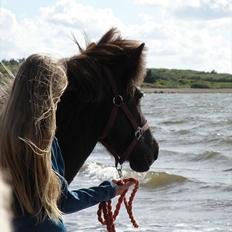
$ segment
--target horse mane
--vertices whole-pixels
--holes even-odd
[[[117,72],[119,63],[123,64],[127,74],[122,81],[126,81],[127,93],[133,94],[134,86],[138,86],[143,82],[145,70],[144,53],[144,43],[134,40],[123,39],[119,31],[115,28],[112,28],[105,33],[97,43],[91,42],[86,43],[86,48],[83,49],[74,37],[74,40],[78,47],[81,54],[65,59],[61,59],[61,60],[67,69],[67,74],[70,82],[76,82],[71,88],[72,94],[77,95],[85,101],[97,101],[101,99],[103,93],[102,89],[103,82],[99,81],[103,77],[102,72],[102,67],[108,67],[115,72]],[[13,78],[9,78],[0,85],[0,112],[8,97],[13,83]],[[70,93],[70,86],[66,92]],[[87,92],[89,96],[85,96]],[[123,61],[129,61],[130,61],[126,63]],[[71,76],[75,78],[70,78]]]
[[[120,68],[124,70],[125,74],[123,78],[120,82],[126,82],[127,89],[127,93],[132,94],[135,86],[139,86],[143,82],[145,70],[144,59],[144,43],[134,40],[123,39],[119,31],[115,28],[112,28],[105,33],[97,43],[93,42],[85,44],[87,48],[83,49],[75,38],[74,39],[81,53],[65,60],[67,68],[68,77],[70,82],[74,82],[78,89],[79,94],[82,99],[85,93],[89,93],[93,92],[92,98],[96,100],[101,98],[102,92],[102,83],[99,79],[103,78],[103,67],[107,67],[110,70],[117,73]],[[72,80],[74,77],[75,81]]]

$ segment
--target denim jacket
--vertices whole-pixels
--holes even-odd
[[[82,189],[71,191],[68,188],[67,182],[64,178],[64,163],[61,151],[58,143],[57,138],[55,138],[52,145],[52,168],[57,174],[60,178],[62,183],[62,191],[60,200],[59,207],[62,212],[66,214],[73,213],[78,211],[95,205],[100,202],[109,200],[115,196],[116,188],[115,184],[109,181],[102,182],[99,186],[86,189]],[[13,220],[13,224],[14,232],[65,232],[67,231],[64,224],[62,220],[56,222],[48,218],[43,222],[38,224],[33,216],[28,214],[23,215],[18,217]]]

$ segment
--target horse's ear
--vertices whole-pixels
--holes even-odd
[[[143,62],[143,52],[145,45],[145,43],[143,43],[138,46],[134,48],[131,48],[128,52],[126,57],[127,61],[127,66],[128,64],[130,68],[131,67],[132,70],[130,70],[130,72],[137,67],[141,62],[142,60]]]
[[[134,48],[129,52],[128,57],[126,64],[125,75],[128,77],[127,80],[130,84],[131,83],[133,82],[137,84],[135,85],[139,85],[143,82],[145,66],[144,63],[144,57],[143,52],[145,47],[145,43],[143,43],[138,46],[139,47]]]
[[[142,44],[132,50],[130,54],[133,58],[140,58],[144,49],[145,45],[145,43],[142,43]]]

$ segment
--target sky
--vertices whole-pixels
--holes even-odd
[[[0,0],[0,59],[20,58],[28,56],[33,53],[43,53],[50,54],[57,57],[68,57],[78,53],[77,47],[73,41],[72,36],[73,33],[83,47],[85,44],[84,35],[85,33],[90,41],[97,41],[108,30],[112,27],[116,27],[120,31],[123,38],[138,40],[145,43],[147,48],[146,57],[146,61],[147,67],[158,68],[191,69],[202,71],[209,71],[216,70],[217,72],[232,73],[232,0],[112,0],[35,0],[31,1],[25,0]]]

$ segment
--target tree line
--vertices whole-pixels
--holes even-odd
[[[214,70],[207,72],[203,71],[187,70],[176,69],[156,68],[148,68],[145,77],[143,87],[166,88],[232,88],[232,74],[226,73],[218,73]],[[24,58],[16,59],[2,60],[0,66],[0,78],[6,78],[7,74],[7,69],[11,71],[15,76],[17,72],[20,65],[26,59]]]

